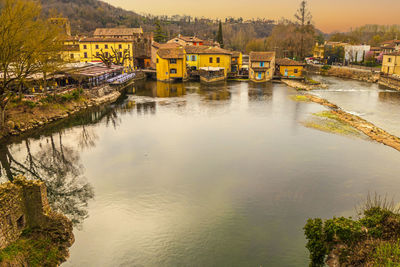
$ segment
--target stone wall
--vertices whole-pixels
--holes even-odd
[[[330,66],[329,70],[324,70],[322,65],[306,65],[306,72],[309,74],[314,74],[332,76],[351,79],[368,82],[374,83],[378,82],[380,74],[376,72],[369,70],[362,69],[358,69],[346,67]]]
[[[378,82],[379,84],[393,89],[400,90],[400,78],[398,78],[391,76],[387,76],[381,75],[381,76]]]
[[[46,186],[43,182],[37,181],[29,181],[21,177],[16,177],[14,181],[0,185],[0,250],[18,240],[24,229],[29,228],[42,231],[58,242],[65,244],[66,247],[72,245],[74,240],[72,232],[72,223],[65,216],[51,211],[50,207],[48,203]]]

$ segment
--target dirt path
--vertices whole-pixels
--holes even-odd
[[[325,106],[331,109],[332,114],[336,115],[340,120],[352,126],[371,138],[371,139],[400,151],[400,138],[391,134],[369,122],[357,116],[344,111],[334,104],[326,100],[310,94],[303,95],[308,98],[309,101]]]

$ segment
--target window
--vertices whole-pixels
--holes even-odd
[[[298,69],[294,69],[294,73],[297,74],[298,73]]]
[[[187,61],[190,61],[190,56],[188,54],[187,59]]]
[[[88,58],[88,56],[87,52],[84,52],[84,58]]]
[[[260,62],[260,67],[264,67],[265,66],[264,62]]]
[[[108,45],[106,43],[105,48],[106,49],[108,49]]]
[[[87,45],[83,45],[83,49],[87,49]]]
[[[105,52],[105,57],[108,57],[109,55],[109,53],[107,52]]]
[[[392,58],[389,57],[388,60],[389,64],[390,63]]]
[[[213,63],[213,58],[211,56],[209,59],[209,63]]]
[[[192,60],[192,61],[196,61],[196,56],[194,55],[191,56]]]
[[[74,54],[71,54],[70,57],[72,59],[74,59]]]
[[[122,45],[120,43],[119,45],[119,49],[122,49]]]
[[[99,45],[96,45],[95,48],[98,49],[99,49]]]
[[[220,57],[217,57],[216,60],[217,63],[220,63]]]
[[[177,72],[177,70],[175,69],[170,69],[170,73],[172,74],[176,74]]]
[[[170,59],[170,64],[176,64],[177,62],[177,60],[175,59]]]
[[[159,59],[157,57],[156,62],[157,63],[159,63]]]

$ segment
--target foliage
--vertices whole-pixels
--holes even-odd
[[[4,0],[0,13],[0,73],[4,74],[0,82],[0,128],[5,122],[6,116],[5,111],[9,102],[18,91],[19,93],[29,77],[36,74],[46,73],[60,63],[56,58],[55,53],[59,48],[59,42],[56,42],[60,36],[61,29],[40,16],[41,9],[37,2],[20,0]]]
[[[331,68],[331,66],[329,65],[325,65],[321,67],[321,70],[326,71],[330,70]]]
[[[309,219],[306,224],[304,228],[306,237],[308,241],[306,247],[310,252],[310,267],[320,267],[324,266],[324,261],[328,251],[324,238],[323,223],[321,219],[317,218],[318,219]]]
[[[0,262],[10,261],[14,261],[22,256],[27,262],[29,266],[37,267],[42,266],[57,266],[60,262],[60,252],[57,246],[54,246],[52,242],[49,238],[41,237],[35,237],[35,238],[25,235],[18,240],[1,251],[0,252]]]
[[[374,266],[399,266],[400,264],[400,241],[398,240],[395,242],[381,242],[377,248],[372,256],[372,259]]]
[[[327,61],[328,65],[339,62],[340,63],[344,61],[345,56],[345,52],[344,48],[345,47],[325,45],[324,59]]]
[[[367,201],[362,207],[359,220],[354,220],[350,218],[339,217],[323,221],[320,219],[309,219],[304,228],[306,237],[308,241],[306,246],[310,252],[311,266],[323,266],[325,257],[333,250],[340,248],[336,251],[342,264],[355,266],[356,265],[371,263],[388,266],[394,266],[392,264],[398,264],[400,260],[400,248],[399,244],[400,232],[400,215],[394,205],[385,198],[375,195],[374,199],[369,196]]]
[[[155,23],[155,27],[156,27],[154,31],[154,41],[161,43],[165,42],[167,41],[167,37],[165,33],[162,28],[161,23],[158,19]]]
[[[224,48],[223,32],[222,27],[222,23],[220,20],[219,25],[218,32],[216,37],[216,41],[219,43],[221,48]]]

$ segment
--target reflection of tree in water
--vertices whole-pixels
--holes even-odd
[[[54,210],[61,212],[71,219],[75,225],[81,224],[88,215],[87,207],[89,202],[94,196],[94,188],[88,183],[84,173],[84,167],[81,162],[79,150],[76,148],[63,142],[64,133],[67,128],[76,127],[81,127],[81,131],[77,135],[77,139],[78,148],[82,149],[86,149],[96,146],[97,139],[99,138],[91,125],[103,122],[108,126],[117,127],[120,123],[120,119],[119,114],[123,113],[132,112],[135,106],[129,102],[124,102],[114,106],[107,106],[99,107],[64,121],[62,124],[56,124],[40,130],[32,134],[32,138],[18,139],[19,144],[16,144],[16,149],[11,149],[9,145],[0,144],[0,179],[13,181],[13,177],[19,174],[25,175],[28,179],[38,179],[44,181],[47,187],[49,202]]]
[[[11,152],[7,146],[3,146],[0,150],[2,177],[6,176],[11,182],[16,174],[22,174],[29,179],[38,179],[44,181],[47,187],[49,201],[53,209],[61,212],[70,218],[75,225],[82,223],[84,219],[88,216],[87,208],[89,200],[94,197],[94,191],[92,186],[86,182],[83,165],[80,162],[80,156],[78,152],[71,147],[62,143],[62,135],[60,132],[57,136],[53,135],[45,139],[39,143],[40,149],[35,153],[32,152],[31,145],[29,139],[24,140],[25,149],[24,153],[26,153],[25,159],[20,161],[13,157]]]

